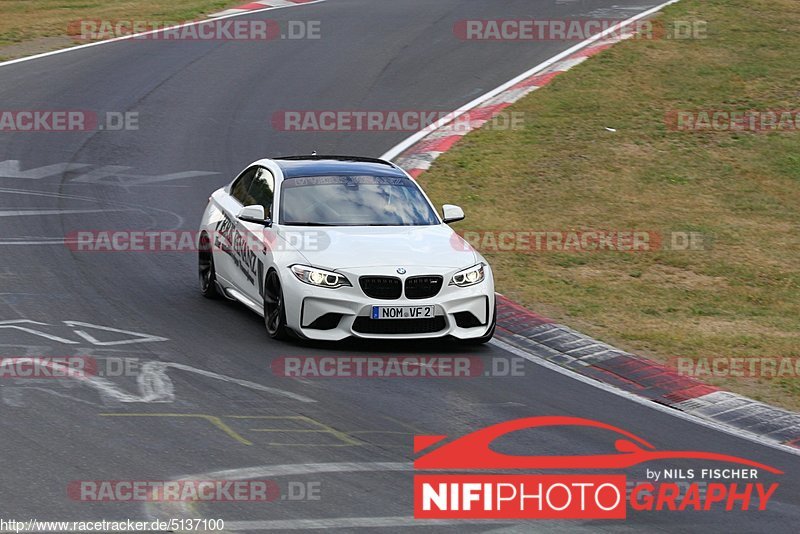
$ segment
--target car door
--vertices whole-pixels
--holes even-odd
[[[244,241],[247,245],[242,257],[242,262],[245,268],[241,270],[242,276],[239,280],[241,289],[247,297],[260,305],[263,300],[263,287],[267,267],[272,264],[272,245],[276,243],[276,236],[272,227],[256,223],[237,220],[239,231],[245,236]],[[259,205],[263,207],[266,217],[271,220],[272,216],[275,188],[275,177],[267,168],[259,167],[248,191],[248,205]]]
[[[260,167],[252,166],[241,173],[234,181],[225,193],[214,197],[218,203],[222,216],[213,230],[214,256],[217,277],[222,279],[225,284],[241,290],[240,282],[238,283],[241,260],[241,247],[237,217],[240,211],[249,200],[248,193],[254,179]]]

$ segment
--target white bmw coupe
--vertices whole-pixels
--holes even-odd
[[[486,260],[447,225],[465,218],[461,207],[444,205],[441,218],[417,183],[399,167],[382,159],[315,155],[262,159],[250,165],[228,185],[214,192],[204,213],[199,236],[199,270],[202,295],[211,298],[222,296],[240,302],[264,317],[267,333],[276,340],[290,335],[317,340],[338,340],[353,336],[361,338],[406,339],[449,337],[480,344],[491,340],[497,320],[492,271]]]

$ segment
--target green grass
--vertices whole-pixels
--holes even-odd
[[[796,132],[763,133],[675,132],[665,126],[665,114],[672,110],[720,109],[734,111],[800,108],[800,44],[796,29],[800,24],[800,4],[794,0],[684,0],[666,9],[655,23],[667,26],[673,21],[708,21],[706,40],[630,40],[590,59],[508,109],[526,114],[525,128],[516,131],[481,130],[468,135],[419,179],[435,201],[462,204],[468,217],[458,230],[514,230],[635,229],[698,232],[714,237],[712,249],[692,252],[663,251],[644,253],[489,253],[500,291],[533,309],[618,346],[664,361],[673,356],[745,356],[761,357],[800,356],[800,135]],[[792,408],[800,408],[800,380],[793,378],[778,380],[719,380],[724,387]]]
[[[143,0],[119,1],[115,0],[0,0],[0,56],[4,46],[35,41],[44,38],[67,37],[69,23],[85,19],[96,20],[139,20],[159,22],[173,21],[177,22],[194,20],[206,14],[244,3],[228,0]],[[62,46],[70,45],[68,40]]]

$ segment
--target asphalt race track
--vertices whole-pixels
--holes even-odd
[[[210,193],[256,158],[312,152],[378,156],[410,134],[349,132],[302,133],[273,130],[269,119],[279,110],[406,109],[452,110],[574,44],[570,42],[470,43],[453,38],[453,22],[468,18],[568,18],[582,15],[624,19],[659,3],[651,0],[502,1],[446,0],[330,0],[323,3],[245,16],[251,18],[321,21],[322,39],[257,42],[123,41],[0,67],[0,109],[76,109],[138,113],[139,130],[123,131],[0,133],[0,351],[4,356],[79,355],[130,360],[137,371],[99,381],[4,379],[0,385],[0,448],[3,460],[0,518],[71,520],[175,517],[175,511],[157,503],[79,502],[68,497],[67,486],[74,480],[163,480],[224,470],[283,481],[270,466],[306,465],[288,479],[320,484],[320,499],[268,503],[218,503],[193,509],[190,516],[224,518],[229,530],[383,527],[390,531],[416,529],[464,531],[611,531],[794,532],[800,522],[800,458],[658,411],[526,361],[521,376],[461,378],[295,379],[276,376],[270,363],[283,356],[474,355],[491,362],[518,359],[494,343],[478,350],[444,344],[317,344],[269,341],[260,318],[239,305],[203,299],[198,292],[195,253],[80,253],[64,245],[64,236],[79,230],[195,230]],[[767,511],[695,512],[632,512],[624,522],[577,522],[429,524],[412,521],[412,435],[419,434],[461,435],[494,423],[537,415],[570,415],[605,421],[643,437],[661,449],[711,451],[749,458],[786,471]],[[519,454],[596,454],[610,445],[594,432],[564,428],[542,440],[524,434],[503,441],[502,447]],[[627,471],[629,479],[644,479],[644,465]],[[331,472],[312,464],[338,464]]]

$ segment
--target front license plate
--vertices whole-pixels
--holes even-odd
[[[372,306],[372,319],[409,319],[430,318],[434,318],[435,307],[431,305],[427,306]]]

